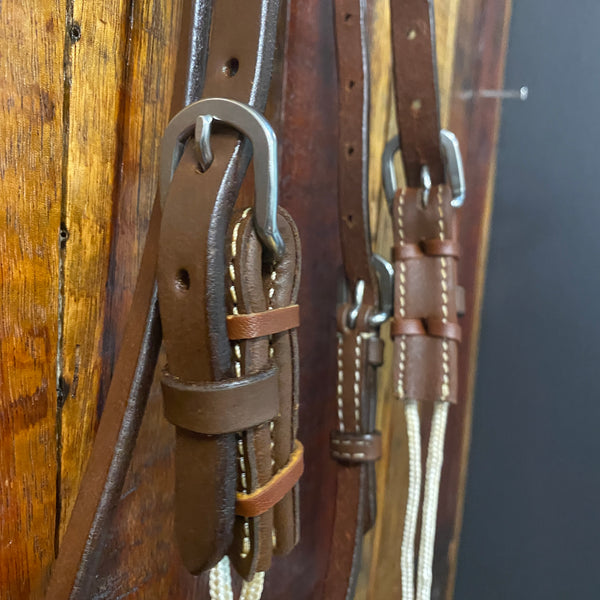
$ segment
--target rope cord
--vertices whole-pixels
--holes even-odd
[[[401,552],[402,596],[402,600],[414,600],[414,548],[418,517],[422,474],[421,469],[421,444],[420,423],[417,402],[413,400],[405,400],[405,409],[409,455],[409,481],[407,503]]]
[[[427,459],[426,468],[422,517],[421,535],[418,562],[417,585],[417,600],[429,600],[431,596],[432,578],[432,571],[439,491],[443,458],[445,436],[449,404],[443,401],[437,401],[434,407]]]
[[[211,600],[234,600],[229,558],[226,555],[217,565],[210,570],[209,577],[209,591]],[[265,572],[257,572],[250,582],[244,580],[239,600],[260,600],[263,592]]]

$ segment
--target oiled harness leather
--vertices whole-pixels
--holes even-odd
[[[375,368],[383,362],[383,343],[379,336],[379,325],[372,322],[379,309],[379,284],[372,262],[371,242],[368,212],[368,187],[369,83],[366,0],[336,0],[334,4],[338,89],[339,138],[338,147],[338,199],[340,230],[346,298],[337,308],[337,394],[334,400],[338,427],[331,434],[331,456],[336,461],[337,485],[333,536],[323,597],[329,600],[352,598],[359,568],[363,534],[373,525],[375,517],[375,462],[381,455],[380,433],[374,430],[377,393]]]
[[[123,340],[88,466],[53,570],[46,599],[90,598],[104,535],[118,501],[151,384],[162,336],[168,364],[162,378],[166,417],[176,426],[176,533],[183,562],[193,574],[212,567],[228,552],[239,574],[248,579],[258,570],[267,570],[273,553],[286,553],[297,543],[299,532],[298,479],[302,472],[302,447],[296,440],[298,401],[297,297],[300,267],[300,247],[296,229],[289,215],[280,209],[277,220],[286,249],[277,262],[266,256],[253,224],[251,200],[235,205],[253,151],[249,142],[234,129],[216,125],[211,136],[212,164],[202,173],[194,140],[188,141],[170,182],[160,182],[169,189],[155,201],[136,289]],[[172,113],[203,96],[238,100],[262,112],[267,102],[279,12],[279,0],[219,0],[212,3],[200,0],[184,2]]]
[[[458,317],[461,294],[457,282],[457,261],[459,254],[457,212],[451,203],[453,198],[440,139],[433,8],[430,0],[391,0],[393,61],[396,110],[406,186],[396,191],[391,208],[394,237],[394,256],[395,286],[393,323],[395,388],[401,398],[430,402],[440,400],[455,403],[457,399],[457,354],[461,333]],[[426,203],[421,181],[423,167],[428,169],[431,180],[431,189]]]

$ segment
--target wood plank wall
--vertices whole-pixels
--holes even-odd
[[[91,447],[133,289],[156,184],[158,142],[168,119],[181,0],[8,0],[0,3],[0,188],[5,214],[0,236],[0,599],[42,598],[52,562],[70,514]],[[473,310],[481,300],[484,254],[475,251],[485,243],[490,208],[499,107],[495,101],[457,101],[457,90],[501,86],[510,0],[436,0],[442,120],[457,132],[466,158],[470,194],[462,223],[467,250],[473,252],[463,272],[472,291],[467,304]],[[99,574],[97,598],[207,598],[205,579],[190,577],[180,565],[172,537],[173,434],[162,418],[159,392],[152,394]],[[380,519],[367,540],[357,598],[399,597],[398,557],[405,496],[406,467],[403,412],[394,401],[388,372],[382,372],[380,424],[386,440],[386,453],[378,468]],[[372,0],[372,67],[371,212],[376,249],[387,256],[392,233],[380,189],[380,154],[395,126],[391,101],[389,11],[386,0]],[[471,403],[468,399],[451,417],[447,452],[455,467],[444,477],[440,533],[436,547],[435,598],[451,597],[462,508]],[[331,50],[328,0],[290,0],[291,33],[311,39],[311,48]],[[470,399],[475,352],[467,346],[461,366],[466,381],[465,397]],[[322,60],[320,75],[329,78],[332,68]],[[314,86],[316,91],[331,89],[324,79]],[[315,64],[300,65],[308,79]],[[467,331],[477,332],[477,318],[468,322]]]

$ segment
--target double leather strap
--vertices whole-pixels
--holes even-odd
[[[281,254],[275,257],[255,227],[269,198],[259,197],[260,169],[276,169],[276,165],[260,165],[259,148],[254,147],[257,197],[237,196],[253,150],[250,140],[240,135],[240,129],[271,136],[270,128],[258,113],[265,108],[272,66],[279,2],[275,0],[220,0],[214,3],[203,97],[213,98],[210,104],[242,115],[246,128],[217,114],[198,115],[195,139],[182,130],[176,142],[184,148],[168,185],[165,196],[158,266],[158,284],[167,366],[163,379],[166,418],[176,425],[176,499],[175,530],[184,564],[194,574],[215,566],[227,553],[237,571],[246,579],[269,568],[273,553],[288,553],[299,538],[298,478],[302,472],[302,447],[296,441],[298,402],[298,352],[295,328],[299,325],[297,298],[300,268],[300,247],[296,227],[288,214],[281,209],[275,216],[281,239]],[[198,138],[200,125],[209,127],[207,139]],[[182,112],[169,127],[186,120]],[[177,144],[172,153],[177,163]],[[192,104],[185,114],[197,109]]]
[[[338,89],[339,140],[338,153],[338,199],[340,229],[346,296],[338,307],[337,396],[332,404],[337,412],[337,429],[331,433],[331,456],[336,461],[337,485],[333,536],[323,597],[332,600],[352,598],[360,562],[363,535],[373,524],[375,517],[375,462],[381,454],[380,434],[375,431],[376,389],[376,367],[381,364],[383,343],[379,336],[379,326],[386,317],[381,318],[379,282],[373,263],[368,212],[368,192],[369,81],[366,2],[362,0],[336,0],[334,4]]]
[[[391,0],[393,62],[396,109],[399,132],[399,143],[407,188],[396,191],[390,206],[393,226],[395,286],[393,333],[395,351],[395,378],[398,395],[403,398],[433,402],[437,400],[457,402],[457,363],[458,343],[461,337],[457,304],[458,288],[456,272],[459,253],[456,202],[450,180],[448,151],[444,151],[439,121],[433,6],[429,0]]]

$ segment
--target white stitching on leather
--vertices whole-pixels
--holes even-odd
[[[398,386],[397,393],[400,398],[405,398],[405,393],[404,388],[406,367],[407,353],[406,336],[401,334],[399,346],[399,376],[397,384]],[[399,313],[401,318],[405,318],[406,314],[406,262],[400,258],[399,289]],[[400,243],[403,244],[405,239],[404,232],[404,224],[403,220],[404,214],[404,209],[405,193],[403,189],[399,196],[399,201],[397,205],[397,217],[398,235]]]
[[[248,215],[251,209],[247,208],[233,228],[231,246],[231,259],[229,267],[229,273],[231,281],[230,290],[230,294],[233,302],[232,313],[236,315],[239,314],[237,303],[237,295],[235,289],[235,269],[234,262],[237,255],[237,243],[239,231],[242,222]],[[240,468],[240,481],[243,493],[248,493],[243,434],[236,434],[236,438],[238,454],[238,460]],[[248,519],[244,517],[243,530],[244,536],[240,556],[245,559],[250,551],[251,547],[249,523]],[[233,347],[234,355],[234,364],[236,377],[241,377],[241,348],[239,342],[236,342]]]
[[[355,420],[356,422],[355,429],[357,433],[360,433],[360,411],[361,405],[360,403],[361,389],[361,335],[360,334],[356,336],[355,359],[355,368],[353,389],[354,393]]]
[[[446,400],[450,394],[450,380],[449,373],[450,369],[449,362],[449,344],[447,338],[443,338],[442,345],[442,368],[443,372],[442,376],[441,395],[441,400]],[[442,256],[440,260],[441,264],[440,268],[441,278],[442,319],[443,324],[448,322],[448,261],[446,257]],[[445,226],[444,222],[442,186],[439,186],[437,195],[438,201],[438,210],[439,240],[445,240]]]
[[[345,431],[343,407],[343,336],[339,332],[337,335],[338,339],[337,356],[338,377],[337,386],[337,403],[338,409],[339,431],[343,433]]]

